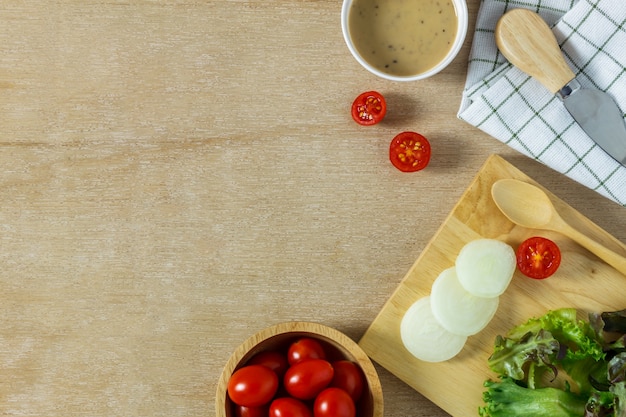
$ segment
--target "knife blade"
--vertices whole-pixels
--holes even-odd
[[[513,9],[502,16],[496,26],[495,36],[497,45],[501,53],[515,66],[527,74],[536,79],[561,100],[568,111],[589,137],[601,147],[604,151],[621,164],[626,166],[626,128],[621,112],[612,98],[602,91],[582,88],[575,75],[566,63],[555,36],[545,21],[536,13],[526,9]]]

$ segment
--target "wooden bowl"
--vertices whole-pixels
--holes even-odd
[[[311,337],[321,342],[327,351],[330,360],[346,359],[357,363],[362,370],[365,377],[366,384],[362,398],[357,402],[357,417],[383,417],[383,401],[382,388],[376,371],[370,359],[356,342],[337,330],[317,323],[299,322],[288,322],[278,324],[260,331],[249,338],[236,349],[228,361],[222,373],[217,387],[216,402],[216,417],[234,417],[234,406],[228,397],[227,388],[228,381],[231,375],[255,355],[263,351],[284,349],[293,341],[301,337]]]

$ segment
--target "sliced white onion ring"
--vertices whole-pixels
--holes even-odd
[[[455,265],[459,282],[471,294],[481,297],[496,297],[504,293],[510,283],[516,267],[516,255],[512,247],[505,243],[495,239],[477,239],[466,244],[458,254]]]
[[[414,356],[422,361],[431,362],[439,362],[449,360],[458,354],[462,349],[468,337],[451,333],[442,327],[434,316],[431,309],[430,296],[426,296],[419,299],[410,306],[403,317],[400,328],[401,335],[401,339],[406,349]]]
[[[459,282],[455,266],[441,272],[432,285],[431,294],[431,306],[434,316],[443,327],[450,332],[464,336],[474,335],[486,327],[496,313],[499,303],[499,297],[478,297],[468,292]]]

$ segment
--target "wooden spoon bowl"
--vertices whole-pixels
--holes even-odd
[[[534,185],[514,179],[502,179],[495,182],[492,187],[492,196],[495,203],[502,213],[514,223],[524,227],[556,231],[568,237],[587,249],[626,276],[626,258],[569,225],[559,214],[546,193]]]
[[[358,364],[363,372],[366,384],[362,398],[357,402],[357,417],[383,417],[383,399],[382,388],[376,371],[371,361],[367,355],[356,342],[337,330],[317,323],[301,322],[286,322],[264,329],[253,335],[241,344],[230,357],[222,373],[218,384],[216,398],[216,417],[235,417],[234,405],[229,398],[227,391],[228,380],[235,371],[243,366],[255,355],[263,351],[278,350],[283,350],[293,341],[301,337],[311,337],[321,342],[325,349],[328,357],[331,361],[344,359],[353,361]]]

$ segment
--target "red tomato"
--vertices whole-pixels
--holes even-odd
[[[546,238],[540,237],[531,237],[520,244],[517,251],[517,265],[520,271],[525,275],[534,279],[544,279],[554,274],[560,265],[561,257],[561,252],[557,245],[552,241]]]
[[[264,366],[260,365],[249,365],[241,368],[234,372],[229,380],[227,389],[230,398],[235,404],[248,407],[257,407],[269,403],[274,396],[278,388],[279,382],[276,373]]]
[[[369,91],[361,94],[353,102],[351,111],[353,119],[360,125],[373,125],[381,121],[384,117],[386,113],[386,103],[384,97],[379,93],[375,91]]]
[[[235,411],[235,417],[268,417],[268,406],[266,405],[264,406],[254,407],[236,406]]]
[[[414,172],[424,169],[429,163],[431,155],[431,147],[429,141],[423,136],[417,133],[407,131],[399,134],[391,140],[389,155],[391,163],[399,170],[403,172]]]
[[[334,372],[332,366],[328,361],[320,359],[309,359],[291,366],[287,371],[284,378],[284,386],[290,396],[303,400],[307,400],[312,399],[331,382]]]
[[[341,389],[333,387],[324,390],[316,397],[313,408],[314,413],[314,417],[356,417],[356,408],[354,403],[349,394]]]
[[[314,417],[311,411],[303,402],[293,398],[287,397],[275,399],[271,404],[269,411],[269,417]]]
[[[340,388],[347,392],[355,403],[359,400],[362,394],[364,385],[364,377],[360,367],[353,362],[346,360],[340,360],[332,363],[334,371],[334,377],[329,386]]]
[[[326,357],[324,349],[320,342],[312,338],[301,338],[290,345],[287,354],[287,359],[290,365],[293,365],[304,360],[313,359],[326,359]]]
[[[247,363],[247,365],[262,365],[272,369],[278,376],[281,380],[289,365],[286,356],[276,351],[264,351],[253,356]]]

